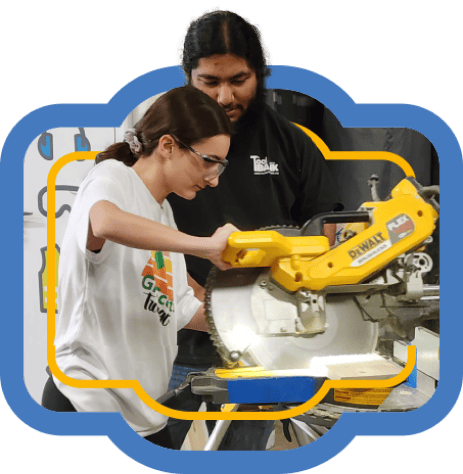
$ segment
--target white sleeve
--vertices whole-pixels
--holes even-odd
[[[188,324],[201,305],[202,304],[194,295],[193,289],[188,285],[187,278],[187,273],[185,261],[183,254],[175,254],[179,264],[179,271],[177,277],[177,292],[176,296],[177,302],[175,306],[177,325],[177,331],[181,329]]]
[[[82,252],[86,253],[86,249],[88,236],[89,216],[90,211],[94,204],[100,201],[108,201],[113,203],[124,211],[127,193],[121,192],[127,185],[123,175],[111,172],[111,166],[105,165],[104,162],[94,167],[82,184],[79,190],[75,205],[76,211],[76,220],[75,227],[77,235],[77,241],[79,248]]]

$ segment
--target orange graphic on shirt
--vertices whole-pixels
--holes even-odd
[[[155,280],[156,285],[163,294],[167,295],[170,301],[173,301],[173,285],[172,262],[170,256],[170,252],[151,251],[151,257],[144,269],[141,275],[144,277],[148,275],[152,276]]]

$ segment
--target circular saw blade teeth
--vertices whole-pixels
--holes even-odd
[[[287,231],[292,234],[300,234],[301,227],[299,226],[287,225],[282,225],[278,226],[272,225],[274,226],[268,226],[257,229],[259,231],[265,231],[274,230],[278,232],[282,233],[282,235],[285,235],[286,230]]]
[[[308,337],[297,337],[291,334],[283,337],[261,336],[259,331],[262,327],[259,317],[262,311],[253,312],[254,304],[266,304],[265,308],[276,308],[282,315],[283,305],[288,304],[286,296],[275,302],[270,298],[260,294],[256,286],[260,280],[262,272],[269,272],[269,268],[238,268],[226,271],[213,267],[208,277],[205,287],[205,312],[211,339],[227,367],[232,368],[238,366],[237,353],[241,357],[240,361],[247,365],[257,365],[269,370],[308,368],[313,360],[339,355],[371,354],[375,350],[378,338],[377,325],[364,320],[361,313],[349,295],[330,295],[325,308],[327,323],[324,333]],[[286,236],[299,236],[301,228],[294,226],[270,226],[257,230],[275,230]],[[258,336],[257,344],[245,347],[243,336],[248,337],[250,333]],[[241,336],[233,335],[235,327]],[[272,291],[272,297],[277,298],[276,292]],[[270,318],[270,324],[274,326],[274,320]]]
[[[211,298],[210,300],[211,293],[214,287],[215,277],[219,271],[217,267],[214,266],[209,273],[205,286],[205,298],[204,302],[205,306],[205,314],[209,329],[209,334],[212,342],[222,359],[229,368],[237,367],[238,362],[232,362],[228,351],[222,340],[216,327],[215,322],[212,316],[211,305]]]
[[[211,293],[215,286],[216,276],[220,271],[217,267],[213,266],[206,281],[205,288],[205,298],[204,302],[205,306],[205,314],[209,329],[209,334],[212,342],[222,359],[229,368],[233,368],[239,365],[239,362],[231,360],[230,352],[223,342],[218,331],[212,314],[211,301]],[[286,231],[287,231],[293,234],[300,230],[300,226],[284,225],[282,226],[273,225],[256,229],[259,231],[275,230],[280,232],[284,235]]]

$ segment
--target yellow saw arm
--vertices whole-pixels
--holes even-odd
[[[437,203],[423,195],[421,186],[412,178],[405,178],[392,190],[390,200],[374,202],[365,202],[357,212],[360,221],[367,221],[364,230],[330,251],[327,237],[320,235],[286,237],[275,231],[238,232],[230,235],[223,259],[238,268],[257,267],[271,267],[273,278],[288,291],[296,291],[302,288],[315,291],[321,290],[327,286],[357,284],[369,277],[402,254],[417,247],[433,233],[439,216]],[[319,221],[318,230],[323,229],[323,223],[327,220],[331,222],[338,216],[338,222],[346,222],[342,217],[349,215],[351,223],[355,221],[355,213],[331,213],[317,216],[304,227],[310,229],[312,221]]]

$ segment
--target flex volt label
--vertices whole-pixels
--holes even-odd
[[[390,238],[393,244],[401,240],[411,234],[415,230],[415,226],[412,220],[409,216],[405,214],[401,214],[395,218],[390,221],[386,224]]]

